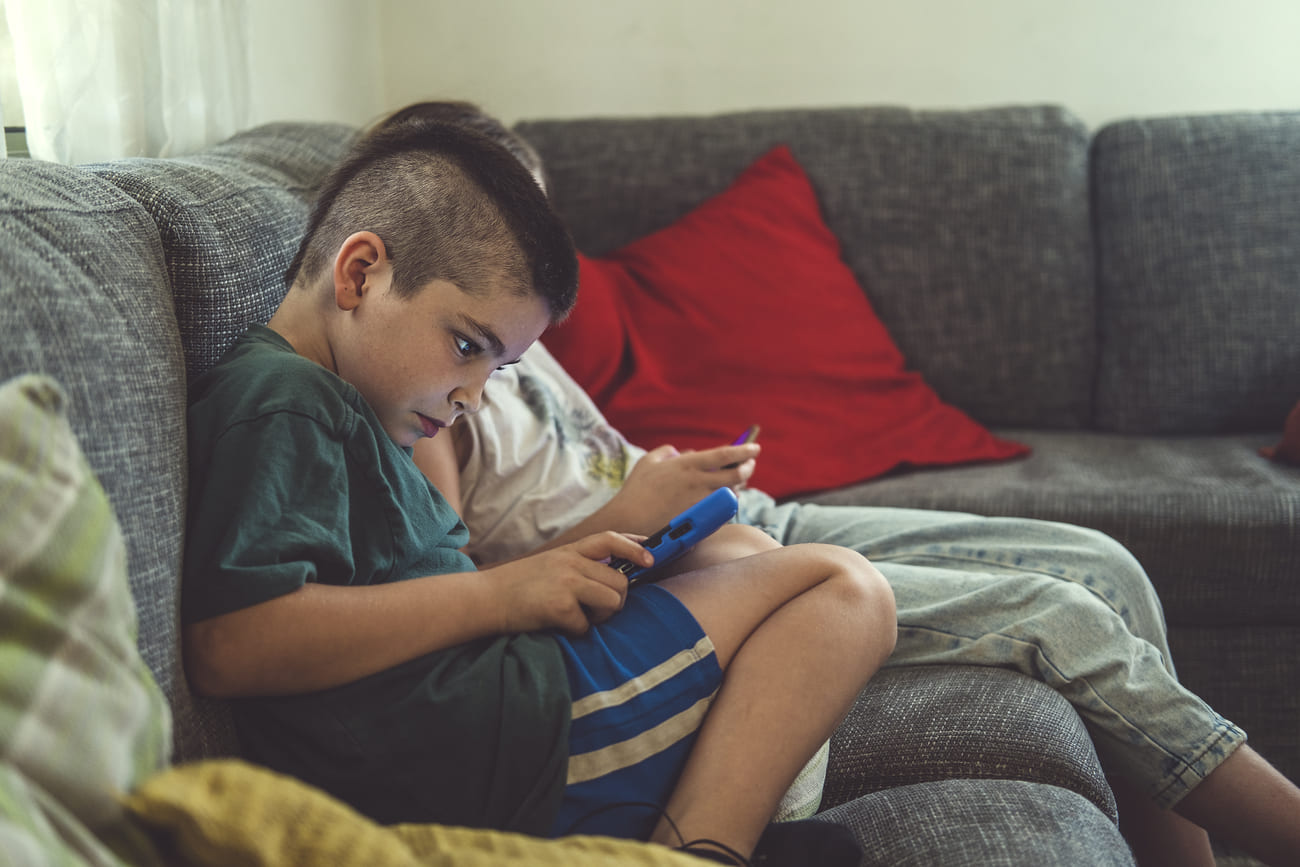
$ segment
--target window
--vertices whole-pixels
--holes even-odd
[[[17,82],[17,71],[12,42],[6,18],[0,9],[0,115],[4,124],[4,147],[0,151],[0,155],[12,157],[29,157],[24,120]]]

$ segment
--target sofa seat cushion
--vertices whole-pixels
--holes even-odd
[[[1271,434],[1192,437],[1157,437],[1012,429],[999,432],[1033,446],[1032,456],[1014,463],[907,472],[807,498],[821,503],[899,506],[1048,519],[1095,528],[1110,535],[1129,548],[1146,567],[1171,622],[1221,625],[1300,624],[1300,594],[1296,593],[1295,564],[1300,563],[1300,485],[1300,469],[1261,458],[1257,449],[1274,439]]]
[[[1029,865],[1036,867],[1133,867],[1133,855],[1116,825],[1091,802],[1071,789],[1027,781],[950,779],[946,781],[909,785],[869,794],[820,814],[819,820],[833,821],[850,829],[865,849],[861,867],[896,867],[900,865]]]
[[[1082,796],[1113,820],[1118,816],[1115,801],[1086,728],[1070,703],[1046,685],[1016,672],[993,667],[922,665],[885,668],[866,687],[833,737],[822,806],[823,811],[877,790],[948,779],[1013,779],[1064,787]]]

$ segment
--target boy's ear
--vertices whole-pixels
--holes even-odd
[[[352,234],[341,245],[335,259],[332,273],[335,301],[341,310],[352,310],[360,304],[365,295],[376,288],[391,272],[385,246],[381,238],[373,232],[365,231]]]

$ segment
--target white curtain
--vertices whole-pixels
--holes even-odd
[[[13,43],[29,149],[33,158],[76,164],[133,156],[173,156],[194,152],[245,127],[248,115],[249,92],[246,47],[247,12],[245,0],[4,0]]]

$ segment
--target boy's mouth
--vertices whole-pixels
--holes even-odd
[[[434,419],[417,412],[416,414],[419,418],[424,436],[430,438],[434,437],[446,425]]]

